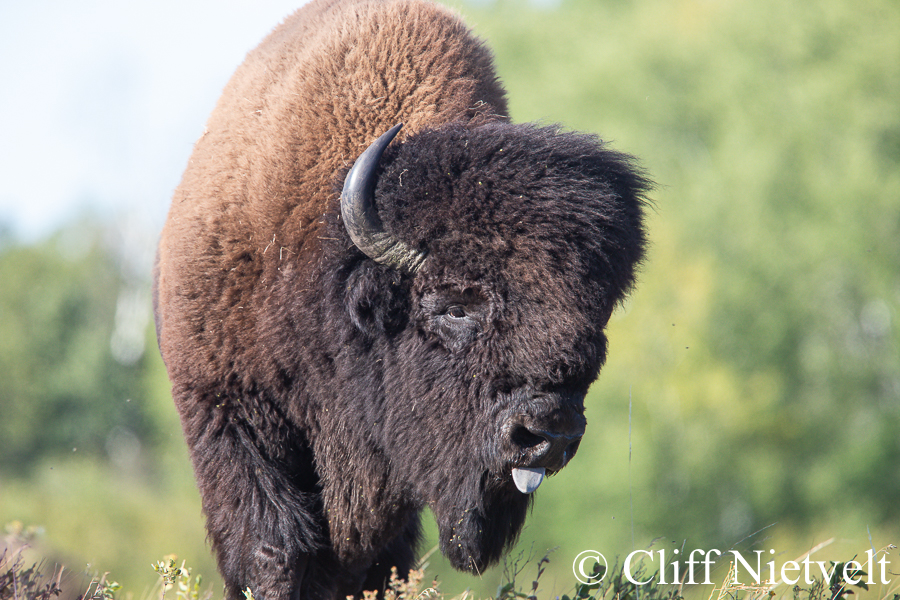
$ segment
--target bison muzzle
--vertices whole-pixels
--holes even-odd
[[[161,238],[154,275],[154,309],[159,340],[199,486],[211,542],[231,600],[248,588],[265,600],[333,599],[383,587],[393,565],[403,573],[414,564],[421,509],[430,507],[438,522],[441,550],[457,569],[477,572],[496,562],[519,535],[533,491],[572,459],[585,432],[584,397],[606,358],[608,317],[630,290],[646,244],[642,220],[648,182],[630,157],[610,149],[596,137],[547,126],[511,123],[489,51],[451,12],[423,0],[313,0],[275,29],[236,71],[208,122],[176,191]]]

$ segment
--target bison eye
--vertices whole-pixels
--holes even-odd
[[[462,351],[476,339],[485,324],[489,306],[482,298],[465,298],[467,294],[452,290],[441,290],[423,294],[421,301],[421,323],[427,331],[439,338],[445,348],[453,352]]]
[[[446,309],[446,315],[452,318],[457,319],[462,319],[466,317],[466,313],[465,309],[461,306],[457,305],[452,305]]]

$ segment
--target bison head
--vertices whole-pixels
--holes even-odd
[[[364,380],[365,443],[389,465],[387,485],[397,497],[413,498],[416,506],[429,505],[438,521],[442,551],[457,569],[477,571],[497,560],[521,529],[531,495],[545,476],[559,471],[574,457],[585,429],[584,396],[605,361],[607,342],[604,331],[612,311],[632,286],[645,241],[642,223],[643,195],[650,186],[628,156],[607,149],[597,138],[555,128],[497,122],[475,127],[453,124],[414,134],[400,144],[389,145],[400,126],[386,133],[363,153],[345,179],[341,200],[342,223],[334,218],[331,231],[340,264],[333,267],[335,303],[353,325],[344,341],[364,348],[371,360],[355,374]]]

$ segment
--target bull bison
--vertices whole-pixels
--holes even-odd
[[[490,52],[451,11],[423,0],[314,0],[294,13],[249,54],[228,84],[194,149],[163,229],[154,272],[154,310],[158,337],[200,491],[211,543],[231,600],[247,588],[265,600],[330,599],[383,587],[393,565],[403,573],[412,566],[420,531],[419,512],[428,505],[438,521],[441,550],[457,569],[476,572],[497,561],[522,528],[533,490],[572,459],[585,429],[583,398],[605,359],[609,315],[632,287],[645,242],[642,215],[649,183],[631,157],[611,150],[594,136],[563,131],[558,127],[511,123]]]

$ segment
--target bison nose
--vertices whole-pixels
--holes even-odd
[[[511,441],[523,456],[528,467],[537,468],[541,467],[555,471],[563,468],[575,453],[577,449],[584,432],[584,426],[557,430],[519,423],[513,427],[511,433]]]
[[[516,488],[523,494],[529,494],[535,491],[541,483],[547,470],[556,471],[563,468],[575,453],[584,432],[584,417],[578,418],[567,427],[556,427],[540,426],[534,423],[529,424],[521,421],[513,421],[508,429],[508,439],[515,454],[511,475]]]

